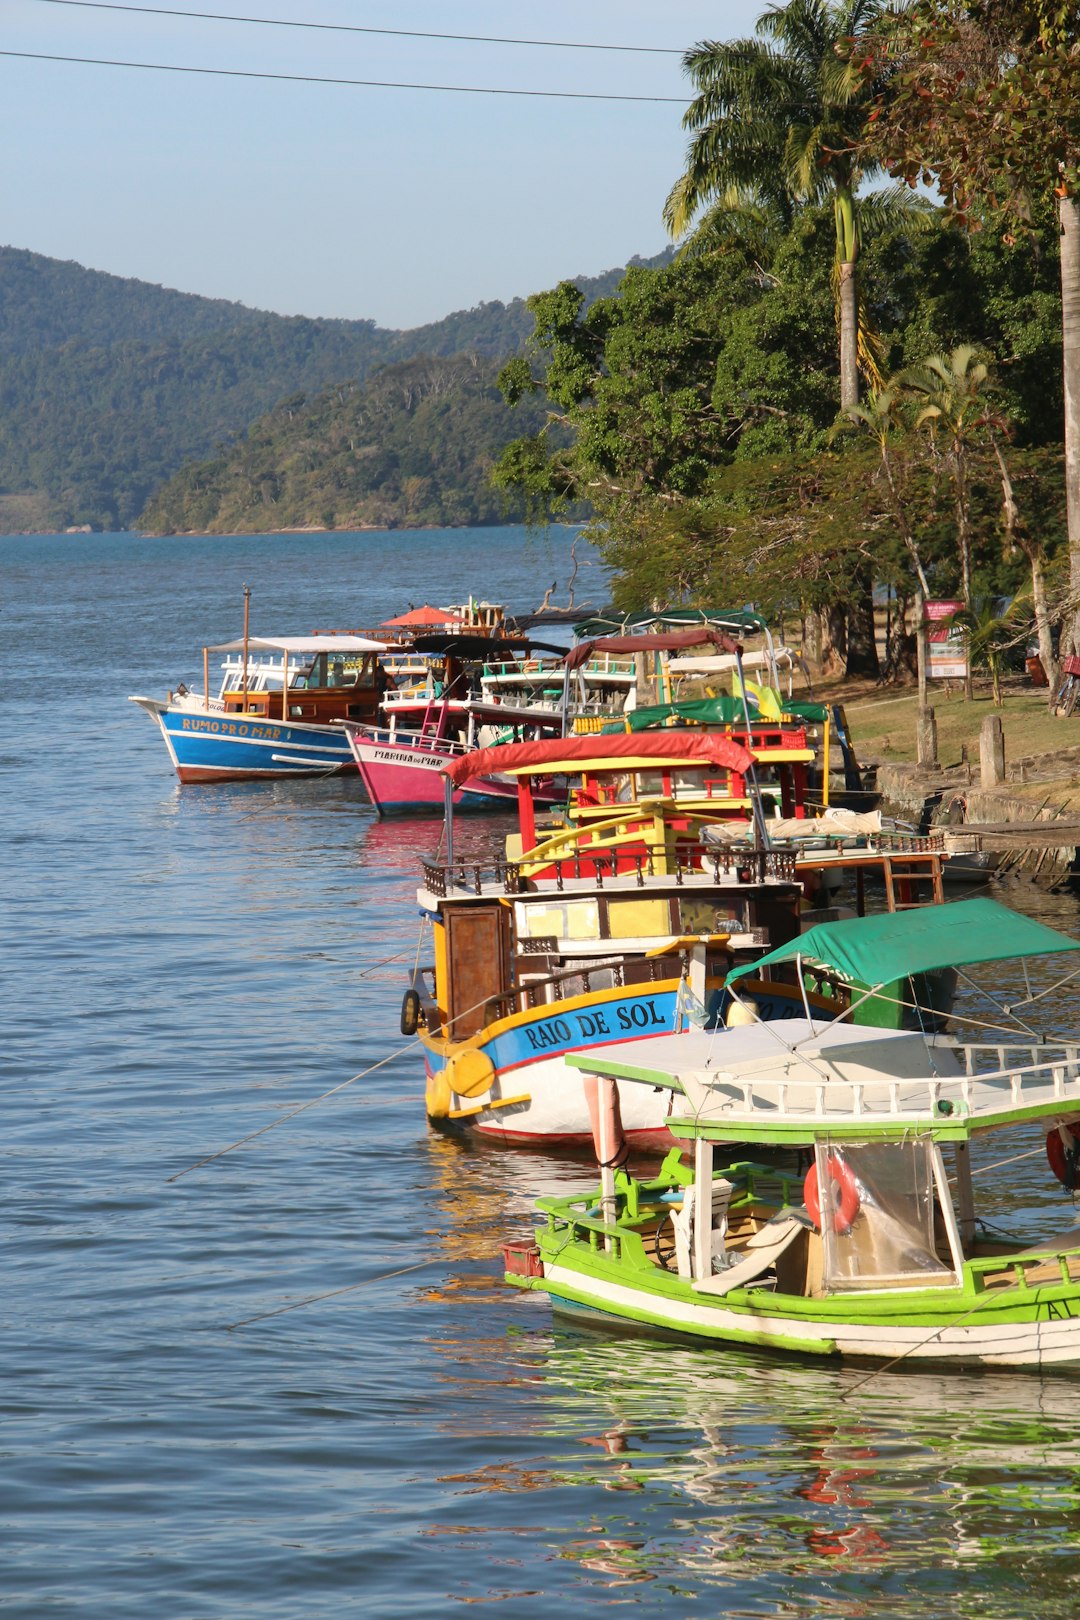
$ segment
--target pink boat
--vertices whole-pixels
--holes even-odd
[[[344,721],[344,729],[368,796],[379,815],[410,812],[444,813],[444,767],[486,741],[489,733],[508,740],[517,733],[522,739],[561,733],[561,715],[468,699],[444,699],[433,703],[392,701],[385,704],[393,723],[381,727]],[[459,810],[516,809],[518,788],[512,778],[493,775],[472,780],[456,791]],[[549,806],[565,803],[566,789],[554,784],[539,789],[538,801]]]

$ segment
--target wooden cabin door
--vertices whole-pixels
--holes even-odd
[[[476,1033],[487,1020],[485,1006],[491,998],[504,994],[509,987],[510,912],[508,907],[496,904],[449,908],[445,917],[448,970],[448,1005],[449,1031],[452,1039],[463,1040]]]

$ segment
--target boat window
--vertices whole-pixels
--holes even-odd
[[[519,938],[534,938],[544,936],[575,940],[598,939],[600,934],[599,903],[594,897],[533,905],[518,903],[514,906],[516,930]]]
[[[827,1141],[816,1146],[815,1163],[824,1254],[823,1286],[831,1291],[956,1285],[955,1270],[938,1254],[939,1239],[947,1253],[947,1242],[936,1207],[932,1138],[913,1137],[903,1141],[860,1143]]]
[[[672,931],[671,905],[667,898],[635,898],[631,899],[611,899],[608,904],[608,935],[613,939],[670,935]]]
[[[686,934],[699,934],[742,932],[748,931],[750,926],[745,902],[735,897],[724,899],[693,897],[684,894],[679,900],[679,929]]]

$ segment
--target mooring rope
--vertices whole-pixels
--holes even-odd
[[[424,1268],[442,1260],[443,1256],[430,1256],[424,1260],[388,1273],[383,1273],[354,1284],[308,1297],[230,1324],[224,1324],[225,1331],[232,1332],[247,1325],[287,1313],[311,1304],[352,1292],[358,1289],[380,1281],[392,1279]]]
[[[246,1135],[223,1148],[202,1158],[179,1172],[166,1178],[166,1183],[174,1183],[195,1170],[225,1156],[241,1146],[263,1135],[294,1118],[301,1113],[340,1092],[418,1046],[421,1042],[417,1038],[398,1050],[387,1055],[373,1064],[323,1093],[306,1101],[260,1128]]]
[[[838,1396],[839,1401],[846,1402],[877,1377],[887,1372],[911,1355],[922,1350],[946,1331],[964,1326],[988,1299],[998,1299],[1026,1285],[1021,1282],[1015,1282],[1001,1289],[988,1290],[983,1293],[972,1310],[956,1320],[941,1325],[925,1338],[908,1347],[905,1351],[875,1369],[852,1388]]]

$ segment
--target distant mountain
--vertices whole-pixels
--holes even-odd
[[[59,348],[72,342],[96,348],[127,342],[159,343],[175,338],[184,340],[258,321],[261,313],[237,303],[187,294],[129,278],[124,278],[13,247],[0,246],[0,355]]]
[[[465,351],[499,360],[521,348],[533,325],[523,299],[488,303],[405,333],[377,327],[373,322],[286,317],[106,274],[13,248],[0,248],[0,530],[17,531],[31,525],[125,527],[134,521],[154,491],[186,462],[226,447],[280,400],[299,393],[309,396],[336,382],[361,383],[379,367],[420,355],[449,356]],[[590,302],[613,291],[622,269],[578,281]]]
[[[207,462],[186,465],[156,494],[139,522],[146,533],[238,533],[315,526],[339,529],[450,526],[505,522],[521,514],[490,486],[489,474],[496,455],[514,436],[539,429],[546,413],[540,401],[530,400],[511,412],[494,384],[499,363],[470,353],[451,357],[423,356],[385,366],[362,384],[337,384],[309,401],[301,393],[286,399],[252,425],[245,439]]]

